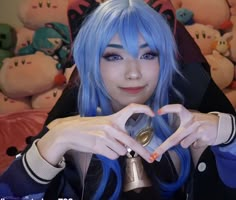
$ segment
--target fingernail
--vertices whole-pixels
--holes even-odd
[[[159,155],[157,153],[153,153],[151,156],[155,161],[157,159]]]
[[[161,115],[162,113],[161,109],[160,108],[157,112],[158,115]]]

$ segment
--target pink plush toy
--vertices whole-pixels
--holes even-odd
[[[224,89],[230,85],[234,78],[234,65],[229,59],[222,55],[218,52],[217,51],[213,51],[213,54],[209,55],[206,55],[205,57],[210,65],[211,73],[211,75],[213,79],[220,89]]]
[[[171,0],[172,3],[176,9],[183,8],[187,9],[193,12],[193,19],[195,23],[198,23],[207,25],[211,25],[216,29],[228,28],[224,26],[227,24],[230,26],[229,20],[230,22],[230,9],[227,0],[198,0],[194,1],[186,0]]]
[[[6,96],[1,92],[0,93],[0,115],[9,113],[18,112],[31,109],[31,106],[29,98],[26,97],[18,99],[13,99]]]
[[[55,86],[55,78],[61,72],[57,68],[58,62],[50,56],[48,56],[41,52],[36,52],[35,54],[23,56],[18,56],[11,58],[5,59],[2,67],[0,73],[0,83],[3,93],[9,97],[13,98],[17,98],[35,95],[35,94],[43,92],[50,89]]]
[[[65,87],[55,87],[51,89],[46,91],[32,96],[32,101],[31,101],[33,110],[34,109],[41,109],[46,111],[49,112],[53,107],[61,95],[64,88]]]
[[[19,18],[24,25],[26,27],[30,29],[36,30],[37,29],[44,26],[46,23],[53,22],[58,22],[63,24],[68,25],[67,14],[67,12],[68,0],[49,0],[51,1],[45,0],[40,0],[42,1],[36,0],[21,0],[20,3],[19,12],[18,14]]]
[[[20,49],[27,46],[32,43],[32,39],[35,31],[24,27],[20,27],[16,29],[17,33],[17,41],[15,49],[15,54],[17,54],[19,49]]]
[[[215,43],[216,39],[216,37],[219,37],[220,35],[219,31],[213,28],[213,26],[209,25],[200,24],[198,23],[194,23],[196,24],[184,26],[185,27],[195,41],[199,47],[203,55],[207,55],[212,54],[213,48],[213,44]]]

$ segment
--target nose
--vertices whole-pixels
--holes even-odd
[[[126,67],[125,78],[128,80],[136,80],[141,78],[142,76],[140,65],[138,63],[135,59],[133,60],[134,59],[130,60],[126,63]]]

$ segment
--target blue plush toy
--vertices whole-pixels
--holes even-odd
[[[193,12],[185,8],[180,8],[176,10],[176,17],[178,21],[185,25],[190,25],[194,23],[193,16]]]

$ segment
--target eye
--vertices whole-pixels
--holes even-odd
[[[195,35],[198,40],[199,38],[199,33],[197,32],[196,31]]]
[[[144,54],[140,57],[140,59],[151,60],[156,59],[158,57],[158,53],[153,52],[149,52]]]
[[[53,93],[53,97],[56,97],[57,95],[57,91],[54,91]]]
[[[21,61],[23,65],[25,64],[25,60],[23,60]]]
[[[14,64],[17,68],[18,65],[18,61],[15,61]]]
[[[31,44],[31,41],[29,40],[26,41],[28,46],[29,45]]]
[[[51,5],[50,1],[47,1],[47,7],[50,8],[51,6]]]
[[[8,101],[8,97],[4,96],[4,100],[5,102]]]
[[[206,38],[206,34],[203,30],[202,34],[203,38]]]
[[[0,34],[0,39],[6,39],[6,34]]]
[[[42,8],[43,6],[43,2],[41,0],[39,3],[39,7]]]
[[[123,59],[120,55],[113,53],[106,53],[108,54],[104,54],[103,57],[105,60],[110,61],[114,61],[123,60]]]
[[[57,40],[54,41],[55,44],[59,44],[59,41]]]
[[[49,55],[53,54],[53,51],[52,51],[49,49],[44,52]]]

